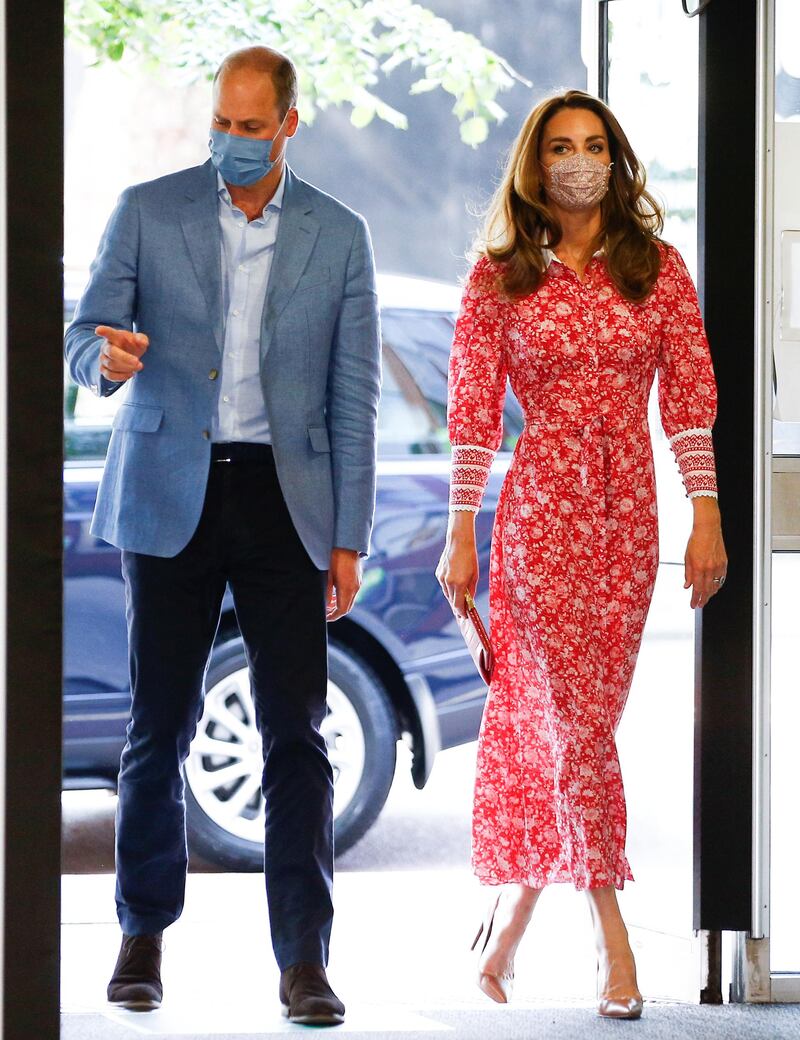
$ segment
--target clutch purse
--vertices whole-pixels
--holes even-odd
[[[467,647],[484,682],[489,685],[493,669],[494,661],[493,652],[488,634],[470,592],[465,591],[466,617],[455,616]]]

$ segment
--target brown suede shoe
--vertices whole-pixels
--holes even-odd
[[[107,989],[107,998],[109,1002],[130,1010],[147,1011],[159,1008],[163,994],[160,972],[162,953],[162,932],[152,935],[130,936],[124,935],[115,969]]]
[[[281,972],[279,994],[283,1015],[293,1023],[318,1026],[338,1025],[344,1022],[345,1007],[338,999],[329,985],[324,967],[316,964],[300,962]]]

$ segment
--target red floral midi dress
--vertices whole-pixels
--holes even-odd
[[[483,884],[523,882],[538,889],[552,882],[571,882],[579,889],[622,884],[633,877],[625,854],[626,809],[615,735],[630,687],[658,568],[657,506],[652,449],[647,416],[648,396],[657,370],[660,416],[689,496],[717,494],[711,430],[716,414],[716,383],[695,289],[682,259],[674,248],[663,246],[661,271],[651,294],[642,304],[629,302],[617,291],[599,254],[590,261],[582,280],[552,255],[540,289],[517,302],[503,297],[496,285],[497,266],[485,256],[475,264],[465,288],[449,364],[448,425],[452,449],[449,508],[479,511],[493,457],[500,445],[507,376],[526,418],[501,490],[494,523],[490,561],[490,630],[496,661],[479,737],[473,820],[473,869]]]

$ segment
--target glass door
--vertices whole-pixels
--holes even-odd
[[[761,806],[771,819],[769,854],[769,948],[773,999],[800,1000],[800,900],[797,894],[797,866],[800,861],[800,830],[797,825],[797,793],[800,788],[800,756],[796,753],[800,728],[800,698],[798,694],[797,648],[800,643],[800,370],[800,197],[797,190],[797,172],[800,167],[800,7],[795,0],[779,0],[765,5],[766,55],[764,70],[773,111],[770,122],[773,139],[772,197],[765,245],[771,269],[773,307],[765,308],[765,327],[772,360],[772,386],[766,388],[772,399],[772,588],[770,673],[771,767],[768,788],[771,806]]]

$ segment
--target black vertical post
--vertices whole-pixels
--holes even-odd
[[[5,464],[7,476],[5,677],[6,681],[5,840],[4,844],[2,1034],[4,1040],[55,1040],[59,1035],[61,696],[62,395],[63,391],[62,331],[63,85],[63,5],[5,0],[6,170],[7,250],[6,379],[7,423]]]
[[[729,558],[728,583],[698,618],[695,758],[694,925],[696,929],[750,931],[751,924],[752,846],[752,812],[754,495],[753,478],[754,435],[756,130],[756,0],[713,0],[700,16],[699,283],[719,391],[719,409],[714,431],[724,535]]]
[[[609,88],[609,15],[608,6],[609,0],[599,0],[598,9],[598,81],[597,88],[599,98],[608,104]]]

